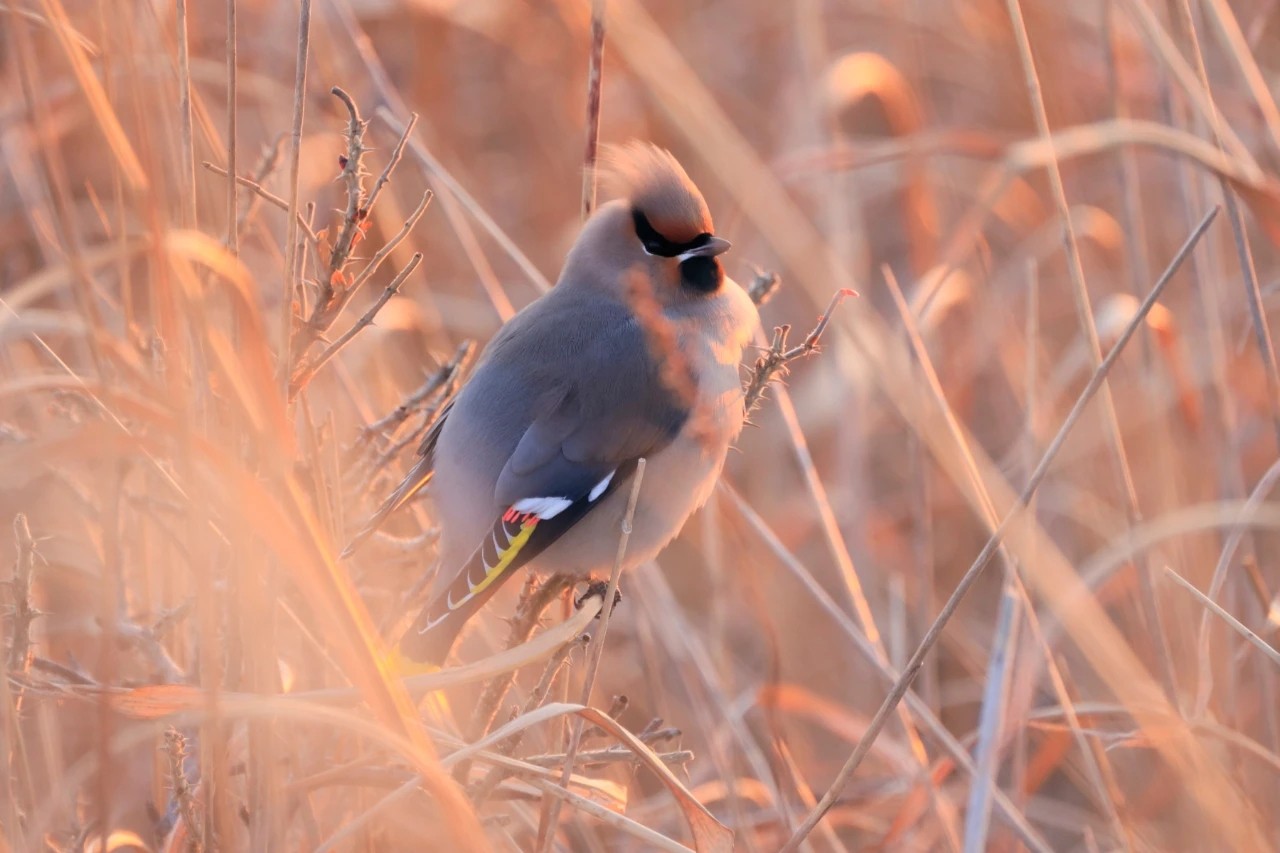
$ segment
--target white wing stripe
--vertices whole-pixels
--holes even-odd
[[[588,496],[588,500],[593,502],[599,498],[609,486],[616,472],[612,471],[593,487]]]
[[[572,505],[573,501],[567,498],[553,497],[537,497],[523,499],[513,504],[513,509],[519,512],[533,514],[543,521],[554,517]]]

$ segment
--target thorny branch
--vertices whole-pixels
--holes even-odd
[[[357,241],[357,236],[367,220],[368,211],[364,204],[365,198],[363,179],[368,173],[364,170],[363,157],[367,150],[364,146],[364,135],[369,122],[362,118],[356,105],[349,95],[340,87],[334,86],[330,92],[344,103],[349,113],[349,120],[346,134],[348,145],[347,153],[340,158],[341,173],[338,178],[346,184],[347,207],[344,213],[340,232],[334,242],[328,266],[329,275],[321,284],[322,295],[330,295],[331,280],[342,271]]]
[[[843,289],[835,293],[815,327],[798,346],[787,348],[787,340],[791,327],[787,325],[776,327],[771,345],[758,359],[750,372],[744,395],[744,416],[749,417],[762,400],[765,389],[774,378],[785,371],[790,362],[817,352],[821,336],[829,323],[834,310],[846,297],[856,295],[855,290]],[[768,294],[776,284],[760,292]]]
[[[36,549],[26,516],[20,512],[14,519],[15,538],[18,554],[11,583],[11,640],[8,656],[8,672],[25,674],[30,667],[32,656],[32,647],[30,631],[33,620],[41,614],[31,604],[31,589]]]
[[[362,330],[372,324],[377,314],[388,301],[398,293],[400,287],[407,278],[419,265],[423,256],[416,251],[404,268],[396,275],[362,317],[341,336],[298,372],[291,383],[291,396],[295,395],[313,378],[315,374]]]
[[[383,262],[408,235],[426,210],[433,196],[429,189],[423,195],[418,205],[405,221],[401,230],[391,237],[382,248],[378,250],[363,270],[346,287],[344,291],[346,298],[342,303],[343,307],[350,298],[377,270]]]
[[[358,322],[315,357],[307,361],[303,356],[326,334],[356,295],[424,215],[433,195],[428,189],[403,225],[356,275],[348,271],[356,248],[368,231],[372,209],[400,161],[419,116],[412,114],[370,193],[365,191],[363,179],[369,175],[362,160],[369,151],[364,139],[368,125],[350,95],[336,86],[330,92],[347,107],[346,152],[339,157],[340,172],[337,179],[344,183],[347,198],[336,237],[328,242],[328,229],[316,232],[308,217],[297,213],[297,224],[317,261],[319,280],[314,283],[314,303],[304,291],[297,294],[287,365],[296,365],[289,382],[290,400],[298,394],[319,370],[364,328],[371,325],[379,310],[386,304],[422,260],[417,253]],[[236,183],[253,191],[259,199],[288,212],[290,204],[261,186],[261,182],[274,167],[279,151],[279,144],[266,152],[254,178],[234,175]],[[202,166],[215,173],[231,179],[230,172],[206,161]],[[253,212],[250,204],[242,218],[242,225]]]
[[[295,321],[288,347],[290,356],[287,363],[295,366],[289,385],[290,398],[296,396],[323,366],[362,329],[371,324],[377,313],[396,292],[421,259],[419,254],[399,273],[369,311],[334,343],[310,360],[303,358],[314,344],[321,341],[361,288],[377,271],[382,263],[408,235],[426,211],[433,194],[428,189],[402,226],[358,273],[353,274],[347,267],[355,260],[354,251],[367,233],[373,207],[401,159],[410,134],[417,123],[417,115],[412,115],[371,191],[366,193],[363,179],[370,174],[365,170],[364,157],[370,149],[364,144],[368,121],[362,118],[356,104],[344,90],[335,86],[330,92],[346,106],[348,119],[345,135],[347,141],[346,152],[339,157],[340,172],[337,179],[345,185],[346,199],[336,237],[328,241],[328,228],[313,233],[308,225],[306,230],[320,246],[322,257],[314,290],[314,302],[308,307],[295,308]],[[274,204],[278,201],[260,187],[250,184],[260,196]]]
[[[186,850],[190,853],[201,853],[203,846],[202,840],[204,836],[196,810],[195,794],[187,778],[184,766],[187,755],[185,738],[176,728],[168,727],[164,734],[170,779],[173,790],[173,796],[183,823],[187,840]]]

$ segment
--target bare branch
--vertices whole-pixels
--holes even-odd
[[[789,362],[816,352],[821,336],[828,325],[835,309],[845,297],[857,295],[854,290],[842,289],[835,293],[815,327],[798,346],[787,349],[787,338],[791,327],[787,325],[776,327],[771,347],[759,358],[751,371],[744,395],[744,416],[748,417],[759,404],[769,383],[781,373],[785,373]]]
[[[404,281],[418,266],[422,259],[422,253],[414,253],[409,262],[394,278],[360,319],[332,344],[306,366],[299,370],[291,385],[290,398],[294,397],[315,375],[324,365],[334,357],[362,330],[372,324],[378,313],[392,297],[396,295]]]

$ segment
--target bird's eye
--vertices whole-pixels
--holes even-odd
[[[652,255],[673,258],[704,245],[712,239],[712,235],[708,233],[699,234],[693,239],[684,243],[677,243],[665,237],[653,227],[645,215],[638,209],[633,209],[632,213],[636,234],[646,252]]]
[[[650,223],[645,215],[637,209],[632,210],[636,234],[646,251],[650,254],[664,257],[674,257],[680,253],[680,247],[661,235]]]

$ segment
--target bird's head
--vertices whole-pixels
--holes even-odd
[[[715,236],[712,219],[704,198],[675,158],[667,151],[643,142],[606,149],[602,162],[601,181],[615,199],[601,206],[586,224],[569,257],[562,280],[608,288],[629,287],[637,273],[645,277],[654,297],[662,304],[681,302],[716,293],[724,282],[724,273],[718,257],[731,246],[728,240]]]

